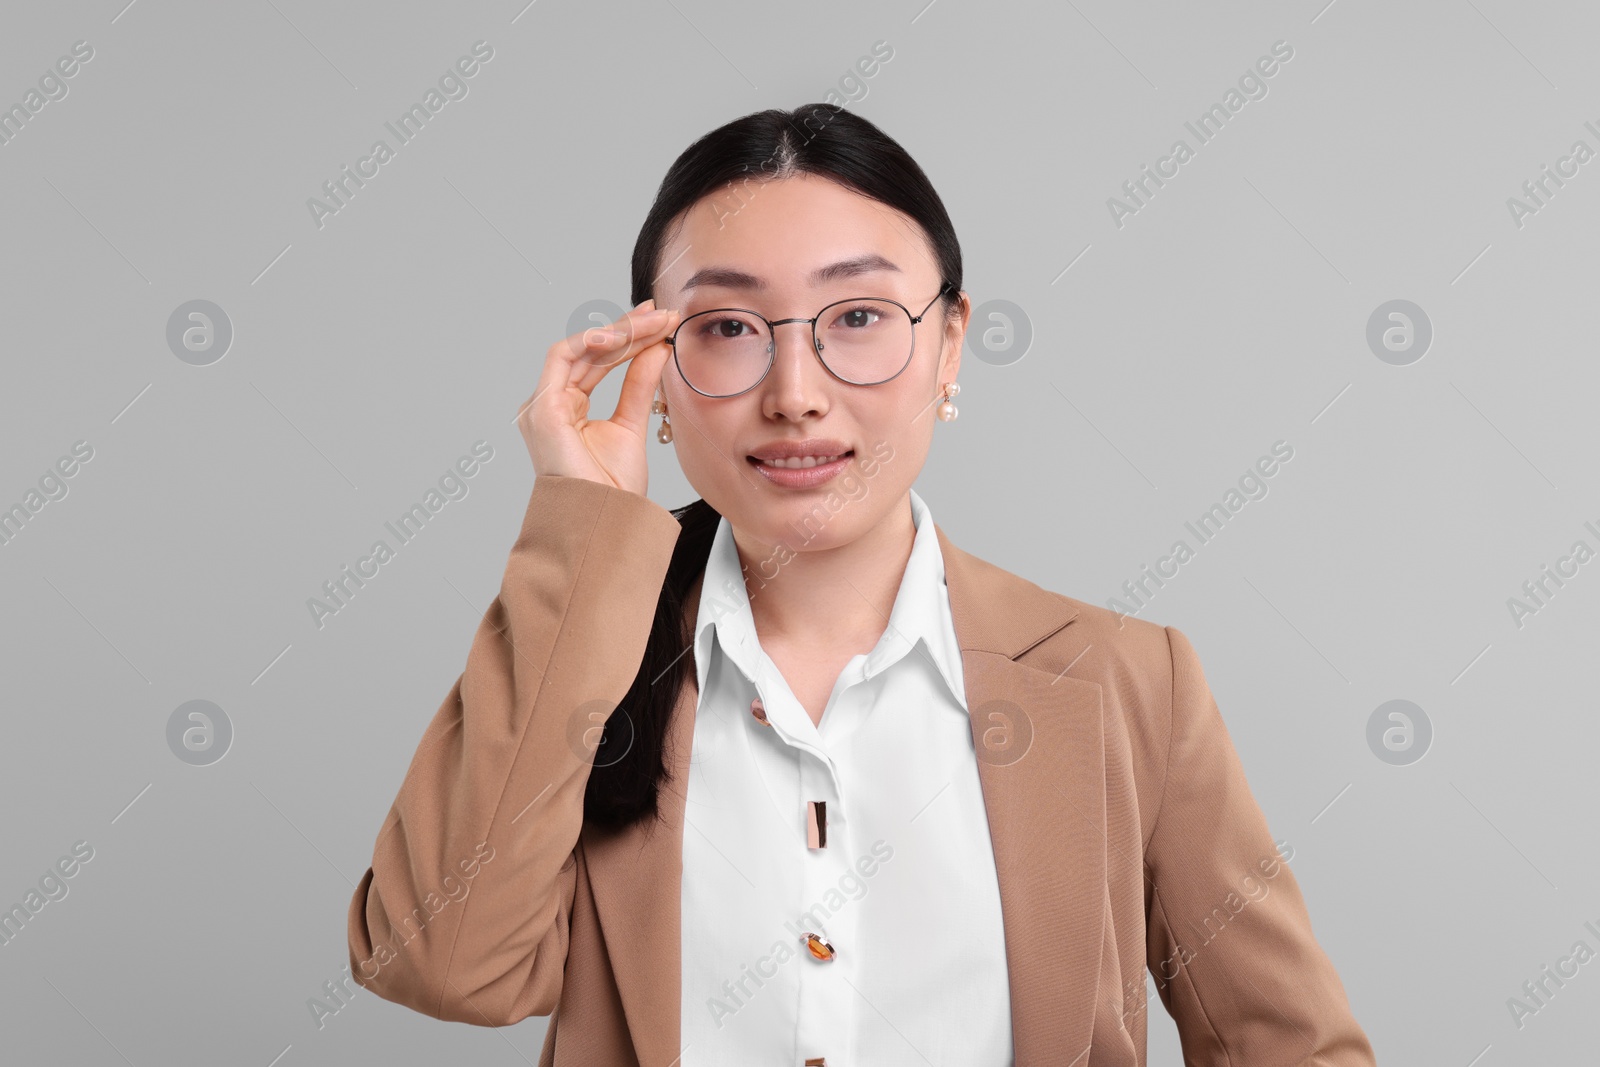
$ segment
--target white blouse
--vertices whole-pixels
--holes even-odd
[[[851,658],[833,688],[819,726],[815,726],[756,637],[736,546],[726,517],[718,524],[704,577],[693,641],[699,682],[682,845],[682,1067],[960,1065],[964,1067],[1008,1067],[1013,1061],[1008,974],[998,885],[939,544],[929,510],[914,490],[909,493],[916,537],[884,634],[870,653]]]

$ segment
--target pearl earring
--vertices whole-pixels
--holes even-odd
[[[658,398],[653,401],[652,409],[654,413],[662,415],[662,422],[658,432],[657,438],[660,443],[670,443],[673,439],[671,426],[667,416],[667,409],[665,401]]]
[[[955,382],[949,382],[944,385],[943,393],[944,399],[937,409],[937,417],[942,421],[950,422],[958,416],[958,410],[951,400],[960,390],[960,386]]]

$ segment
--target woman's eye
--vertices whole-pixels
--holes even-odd
[[[726,318],[722,319],[710,319],[705,326],[705,332],[711,336],[721,338],[734,339],[745,336],[745,331],[749,328],[747,323],[735,318]]]
[[[835,322],[840,325],[849,328],[862,328],[872,325],[880,312],[875,308],[868,306],[860,306],[843,311]]]

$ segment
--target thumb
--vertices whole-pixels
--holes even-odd
[[[660,383],[666,363],[671,353],[670,346],[661,341],[635,354],[626,368],[613,420],[641,433],[646,429],[652,412],[651,404]]]

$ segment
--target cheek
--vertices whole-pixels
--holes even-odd
[[[897,393],[892,414],[883,421],[883,434],[899,441],[911,442],[930,434],[929,423],[935,419],[935,412],[938,402],[937,391],[931,388],[925,388],[921,382],[908,383],[907,388]]]
[[[672,422],[673,444],[682,467],[691,480],[698,483],[727,483],[742,477],[737,465],[745,462],[735,446],[742,436],[739,430],[741,415],[726,401],[711,401],[678,382],[678,388],[667,390],[668,418]]]
[[[903,459],[917,466],[928,449],[929,423],[933,418],[933,407],[918,387],[901,390],[853,413],[857,437],[861,443],[857,450],[861,458],[876,457],[881,461],[886,457],[893,457],[892,465]],[[893,482],[898,477],[886,479]]]

